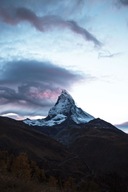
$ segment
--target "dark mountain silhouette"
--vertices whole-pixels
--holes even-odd
[[[14,120],[4,117],[0,117],[0,150],[6,150],[14,154],[18,154],[21,152],[25,152],[28,154],[29,158],[34,160],[45,170],[47,174],[63,178],[71,177],[76,179],[78,185],[84,180],[88,178],[95,180],[101,185],[102,183],[112,190],[108,190],[105,186],[106,191],[113,192],[127,192],[128,188],[125,185],[128,178],[128,135],[111,124],[97,117],[97,119],[85,112],[81,109],[76,107],[74,100],[72,98],[67,92],[63,91],[56,103],[50,111],[45,119],[37,120],[33,121],[28,119],[23,122]],[[118,186],[116,191],[114,186]]]
[[[43,168],[47,173],[48,174],[58,175],[62,177],[67,177],[71,175],[75,175],[75,177],[77,177],[85,172],[89,172],[87,167],[83,165],[81,167],[81,163],[80,161],[76,159],[76,160],[72,162],[72,159],[74,159],[76,155],[75,155],[71,152],[67,150],[67,148],[55,140],[43,133],[33,127],[30,128],[29,126],[20,121],[18,121],[5,117],[0,117],[0,150],[5,151],[7,151],[11,154],[17,155],[23,152],[27,153],[29,158],[37,162],[39,166],[43,167]],[[81,169],[81,173],[79,173],[80,171]]]

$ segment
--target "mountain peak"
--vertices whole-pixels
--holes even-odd
[[[60,99],[64,100],[62,101],[67,100],[71,102],[71,103],[75,104],[75,103],[72,97],[66,90],[62,90],[62,91],[59,97],[58,98],[58,99],[55,105],[59,102]]]
[[[59,114],[68,115],[69,115],[70,112],[72,107],[75,105],[75,102],[72,97],[66,90],[62,90],[62,91],[59,97],[58,98],[56,103],[55,104],[50,110],[48,114],[49,117],[52,117]]]
[[[71,95],[65,90],[62,90],[61,94],[58,97],[57,101],[54,106],[50,109],[48,115],[45,119],[33,121],[24,121],[27,123],[32,125],[45,126],[52,126],[57,124],[61,124],[63,122],[67,120],[70,121],[70,120],[77,124],[86,123],[95,118],[89,114],[85,112],[80,108],[78,108],[75,104],[75,102]]]
[[[64,94],[69,95],[69,93],[64,89],[63,88],[61,94]]]
[[[72,98],[72,96],[64,89],[63,89],[60,96],[63,95],[63,96]]]

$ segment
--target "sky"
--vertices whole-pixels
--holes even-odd
[[[128,55],[128,0],[66,0],[62,1],[58,0],[0,0],[0,115],[7,116],[17,119],[44,117],[56,101],[62,90],[65,89],[71,94],[75,101],[77,106],[81,108],[95,117],[99,117],[113,124],[128,124],[128,115],[127,111],[128,107]]]

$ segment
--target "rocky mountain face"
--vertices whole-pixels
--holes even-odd
[[[75,123],[76,124],[86,123],[95,118],[89,114],[85,112],[80,108],[79,108],[75,105],[75,101],[73,99],[67,91],[63,90],[61,94],[58,98],[57,102],[55,104],[49,111],[48,115],[45,119],[37,120],[32,120],[28,119],[24,120],[24,123],[34,126],[46,126],[50,127],[51,126],[58,125],[65,122],[66,121],[71,121]]]

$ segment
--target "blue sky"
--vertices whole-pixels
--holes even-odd
[[[96,117],[99,117],[114,124],[120,124],[128,121],[127,108],[128,110],[128,88],[127,90],[128,81],[128,0],[66,0],[62,1],[58,0],[4,0],[0,0],[0,115],[4,115],[19,119],[22,118],[40,116],[46,116],[50,107],[52,107],[62,89],[66,89],[72,96],[75,100],[77,105],[87,112]]]

